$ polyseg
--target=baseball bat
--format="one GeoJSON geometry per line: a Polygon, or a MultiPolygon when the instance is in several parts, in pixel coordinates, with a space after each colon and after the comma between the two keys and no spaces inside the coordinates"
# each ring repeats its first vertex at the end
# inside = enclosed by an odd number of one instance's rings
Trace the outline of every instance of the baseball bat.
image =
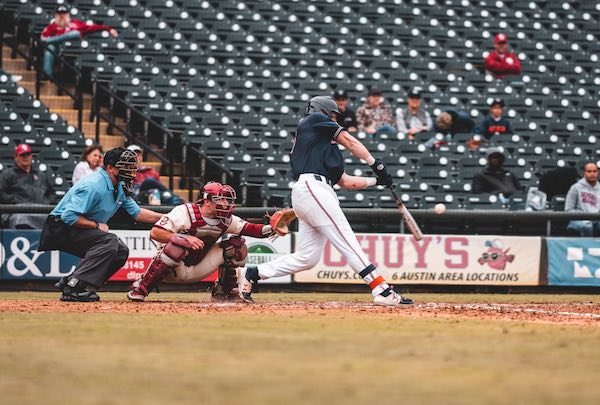
{"type": "Polygon", "coordinates": [[[419,241],[423,239],[423,234],[415,220],[406,207],[401,201],[395,191],[393,187],[388,187],[399,209],[402,218],[408,229],[416,240],[419,241]]]}

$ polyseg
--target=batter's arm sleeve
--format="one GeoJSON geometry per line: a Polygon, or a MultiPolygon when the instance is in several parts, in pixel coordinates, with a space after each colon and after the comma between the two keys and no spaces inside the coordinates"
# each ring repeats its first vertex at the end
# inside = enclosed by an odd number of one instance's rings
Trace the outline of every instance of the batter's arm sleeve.
{"type": "Polygon", "coordinates": [[[78,218],[88,212],[94,203],[96,196],[95,191],[87,186],[77,187],[69,202],[65,205],[65,209],[61,216],[61,220],[68,225],[74,225],[77,221],[78,218]]]}
{"type": "Polygon", "coordinates": [[[564,210],[567,211],[578,211],[578,193],[577,189],[575,185],[571,186],[567,194],[565,202],[565,206],[564,210]]]}

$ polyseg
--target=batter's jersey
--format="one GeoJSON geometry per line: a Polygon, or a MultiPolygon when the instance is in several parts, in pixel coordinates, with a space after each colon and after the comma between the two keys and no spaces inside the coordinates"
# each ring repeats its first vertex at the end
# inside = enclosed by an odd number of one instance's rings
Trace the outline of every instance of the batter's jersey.
{"type": "Polygon", "coordinates": [[[298,125],[293,147],[290,155],[293,177],[297,180],[300,175],[306,173],[313,173],[322,175],[328,178],[335,184],[339,181],[344,171],[344,162],[342,154],[338,147],[336,139],[344,128],[324,114],[318,113],[313,113],[303,118],[298,125]]]}
{"type": "MultiPolygon", "coordinates": [[[[229,226],[223,225],[218,218],[204,218],[200,213],[199,206],[191,203],[187,203],[175,207],[168,213],[163,215],[161,218],[154,226],[178,234],[189,234],[197,237],[203,241],[205,245],[202,251],[207,252],[214,243],[225,233],[239,235],[248,222],[232,214],[231,222],[229,226]]],[[[165,245],[161,243],[156,247],[161,248],[165,245]]]]}

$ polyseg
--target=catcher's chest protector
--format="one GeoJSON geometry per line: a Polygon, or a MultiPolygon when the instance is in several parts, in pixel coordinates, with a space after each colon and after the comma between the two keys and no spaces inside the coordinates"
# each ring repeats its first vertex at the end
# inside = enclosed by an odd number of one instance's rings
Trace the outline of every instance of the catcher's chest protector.
{"type": "MultiPolygon", "coordinates": [[[[215,225],[208,224],[201,215],[199,207],[196,204],[188,203],[185,204],[192,223],[191,227],[186,231],[190,235],[195,236],[200,239],[205,243],[205,246],[199,253],[203,258],[206,253],[226,231],[227,227],[219,221],[219,223],[215,225]]],[[[196,260],[200,261],[202,259],[197,257],[196,260]]]]}

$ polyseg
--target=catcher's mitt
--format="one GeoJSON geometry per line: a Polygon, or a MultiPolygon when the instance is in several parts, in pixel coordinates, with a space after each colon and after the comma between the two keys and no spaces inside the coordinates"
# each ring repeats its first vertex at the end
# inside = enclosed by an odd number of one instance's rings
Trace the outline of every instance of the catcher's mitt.
{"type": "Polygon", "coordinates": [[[286,208],[276,212],[272,215],[266,214],[269,218],[269,225],[271,226],[273,235],[284,236],[288,234],[289,230],[288,225],[296,219],[296,214],[292,208],[286,208]]]}

